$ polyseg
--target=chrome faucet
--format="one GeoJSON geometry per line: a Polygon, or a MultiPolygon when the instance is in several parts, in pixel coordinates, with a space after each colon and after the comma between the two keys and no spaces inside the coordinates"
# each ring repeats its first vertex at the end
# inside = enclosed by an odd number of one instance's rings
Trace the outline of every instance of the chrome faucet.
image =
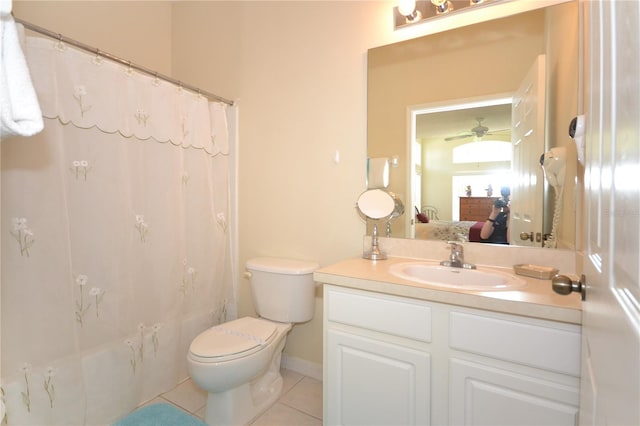
{"type": "Polygon", "coordinates": [[[464,250],[462,242],[452,241],[448,241],[448,246],[449,245],[451,250],[449,260],[444,261],[440,262],[441,265],[446,266],[459,268],[470,269],[476,269],[476,265],[465,263],[464,258],[464,250]]]}

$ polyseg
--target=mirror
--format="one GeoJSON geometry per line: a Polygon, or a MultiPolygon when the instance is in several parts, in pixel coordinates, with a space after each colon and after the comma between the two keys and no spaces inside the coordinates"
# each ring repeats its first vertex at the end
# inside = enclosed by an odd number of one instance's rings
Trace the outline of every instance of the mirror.
{"type": "Polygon", "coordinates": [[[395,199],[390,194],[383,190],[379,189],[373,189],[363,192],[359,197],[357,203],[357,207],[362,216],[368,219],[374,220],[378,220],[390,218],[393,214],[396,207],[395,199]]]}
{"type": "MultiPolygon", "coordinates": [[[[397,194],[407,207],[405,214],[392,224],[391,237],[426,237],[416,231],[416,207],[427,216],[431,215],[431,227],[440,222],[450,232],[469,235],[471,224],[454,211],[466,196],[466,186],[471,185],[471,198],[490,198],[485,190],[491,182],[494,198],[499,197],[501,180],[472,184],[468,176],[506,172],[506,179],[512,183],[528,182],[532,193],[512,190],[511,203],[540,211],[528,216],[525,210],[516,217],[522,224],[539,223],[531,232],[532,238],[511,240],[511,244],[541,246],[555,221],[557,247],[574,249],[576,237],[575,183],[578,172],[575,145],[568,133],[569,124],[578,113],[580,83],[579,54],[579,19],[577,1],[572,1],[372,49],[368,53],[368,158],[397,158],[397,167],[391,167],[389,190],[397,194]],[[539,57],[543,58],[545,96],[536,102],[543,127],[537,131],[543,144],[535,150],[518,151],[520,137],[513,130],[512,99],[520,99],[517,91],[539,57]],[[512,160],[497,157],[491,161],[452,165],[453,148],[487,139],[489,135],[493,141],[511,142],[512,160]],[[565,146],[567,154],[566,178],[561,200],[556,200],[554,190],[545,180],[538,160],[543,153],[557,146],[565,146]],[[477,128],[488,127],[487,135],[470,135],[477,128]],[[520,164],[528,160],[536,164],[523,171],[520,164]],[[436,212],[425,210],[427,206],[435,207],[436,212]],[[554,211],[557,203],[560,207],[559,212],[554,211]],[[441,168],[441,175],[433,174],[441,168]]],[[[446,232],[436,232],[438,239],[447,239],[446,232]]],[[[517,214],[512,207],[510,224],[517,214]]]]}
{"type": "Polygon", "coordinates": [[[386,221],[388,232],[390,232],[391,220],[404,214],[404,206],[400,199],[394,194],[378,188],[379,189],[370,189],[363,192],[359,197],[356,206],[359,213],[364,219],[372,221],[372,246],[370,250],[363,253],[364,259],[377,260],[386,259],[386,254],[382,253],[378,245],[378,221],[386,221]]]}

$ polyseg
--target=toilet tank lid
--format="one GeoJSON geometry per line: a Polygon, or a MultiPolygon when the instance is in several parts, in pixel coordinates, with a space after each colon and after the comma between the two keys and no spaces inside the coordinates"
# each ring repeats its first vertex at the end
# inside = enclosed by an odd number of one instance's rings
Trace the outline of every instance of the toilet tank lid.
{"type": "Polygon", "coordinates": [[[249,270],[294,275],[310,274],[319,268],[319,264],[313,262],[290,259],[271,257],[260,257],[251,259],[246,262],[246,268],[249,270]]]}

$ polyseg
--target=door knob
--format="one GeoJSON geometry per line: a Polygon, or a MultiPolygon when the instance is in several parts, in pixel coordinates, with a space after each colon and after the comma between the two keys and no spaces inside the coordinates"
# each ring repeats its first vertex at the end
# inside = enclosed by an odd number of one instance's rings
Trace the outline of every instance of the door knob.
{"type": "Polygon", "coordinates": [[[528,240],[532,241],[533,243],[533,232],[528,233],[526,232],[521,232],[519,236],[520,236],[520,239],[525,241],[528,240]]]}
{"type": "Polygon", "coordinates": [[[555,275],[552,279],[552,287],[555,292],[562,295],[567,295],[573,292],[581,293],[581,297],[583,301],[586,299],[586,278],[584,274],[582,274],[579,281],[572,281],[569,277],[562,275],[555,275]]]}

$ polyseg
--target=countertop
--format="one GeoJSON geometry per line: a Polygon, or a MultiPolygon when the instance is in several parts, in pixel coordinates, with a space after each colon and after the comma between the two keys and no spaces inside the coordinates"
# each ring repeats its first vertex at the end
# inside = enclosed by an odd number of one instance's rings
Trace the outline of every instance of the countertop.
{"type": "MultiPolygon", "coordinates": [[[[552,291],[551,280],[543,280],[517,275],[528,283],[525,287],[509,291],[475,291],[431,286],[399,278],[389,272],[389,267],[394,264],[419,261],[414,258],[390,257],[385,260],[373,261],[361,258],[348,259],[319,269],[314,272],[315,282],[394,295],[435,302],[543,319],[581,325],[582,302],[579,294],[559,295],[552,291]]],[[[513,269],[479,265],[480,269],[492,270],[513,273],[513,269]]]]}

